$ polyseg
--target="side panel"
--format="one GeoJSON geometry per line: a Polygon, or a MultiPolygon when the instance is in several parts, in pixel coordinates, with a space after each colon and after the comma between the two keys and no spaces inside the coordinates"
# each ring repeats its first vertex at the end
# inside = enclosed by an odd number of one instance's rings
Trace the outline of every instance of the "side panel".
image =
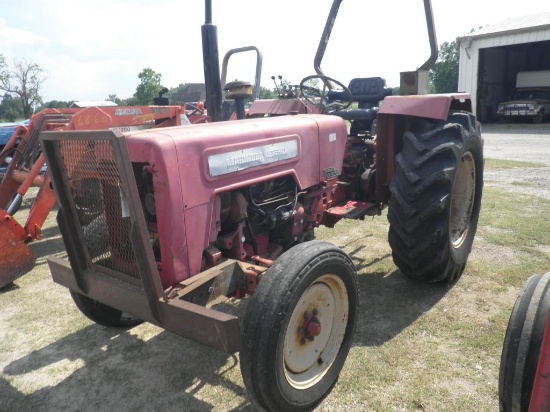
{"type": "MultiPolygon", "coordinates": [[[[131,139],[127,139],[131,162],[148,164],[153,175],[153,188],[155,195],[155,204],[157,215],[157,226],[160,238],[166,240],[161,243],[162,261],[171,263],[161,266],[160,272],[163,288],[173,285],[189,276],[189,262],[184,211],[182,188],[183,184],[180,177],[177,152],[173,140],[167,136],[158,135],[154,141],[137,143],[131,139]]],[[[201,223],[206,226],[206,221],[201,223]]]]}
{"type": "Polygon", "coordinates": [[[344,122],[342,122],[342,129],[340,130],[332,124],[328,125],[320,125],[318,137],[319,145],[319,154],[320,158],[319,163],[319,179],[322,181],[333,178],[342,173],[343,160],[346,147],[347,135],[347,130],[344,122]]]}

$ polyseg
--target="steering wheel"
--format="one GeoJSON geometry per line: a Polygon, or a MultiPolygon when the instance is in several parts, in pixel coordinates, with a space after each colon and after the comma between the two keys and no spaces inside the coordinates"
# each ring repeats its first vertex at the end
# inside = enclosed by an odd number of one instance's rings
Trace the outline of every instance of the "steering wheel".
{"type": "Polygon", "coordinates": [[[352,94],[348,88],[340,82],[328,76],[322,75],[312,75],[304,78],[300,84],[300,92],[302,97],[314,106],[322,109],[325,113],[338,111],[348,108],[351,104],[353,100],[352,94]],[[316,86],[311,86],[312,81],[316,81],[319,80],[322,82],[322,91],[316,86]],[[333,89],[332,84],[336,85],[337,88],[333,89]]]}

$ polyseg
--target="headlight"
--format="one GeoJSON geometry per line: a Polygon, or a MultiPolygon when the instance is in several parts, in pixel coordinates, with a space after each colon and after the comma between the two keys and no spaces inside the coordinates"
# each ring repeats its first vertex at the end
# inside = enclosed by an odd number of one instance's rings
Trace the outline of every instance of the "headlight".
{"type": "Polygon", "coordinates": [[[527,106],[527,110],[531,111],[535,111],[536,105],[534,104],[528,104],[527,106]]]}
{"type": "Polygon", "coordinates": [[[497,113],[498,112],[503,112],[504,110],[504,106],[502,105],[498,105],[497,113]]]}

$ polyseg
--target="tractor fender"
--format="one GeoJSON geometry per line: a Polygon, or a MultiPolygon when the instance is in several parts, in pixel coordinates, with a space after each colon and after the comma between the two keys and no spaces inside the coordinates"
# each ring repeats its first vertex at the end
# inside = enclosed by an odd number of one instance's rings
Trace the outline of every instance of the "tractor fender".
{"type": "Polygon", "coordinates": [[[384,99],[379,110],[379,115],[404,115],[434,119],[445,120],[450,110],[460,110],[472,112],[472,107],[470,94],[466,93],[455,93],[451,94],[414,95],[408,96],[389,96],[384,99]]]}

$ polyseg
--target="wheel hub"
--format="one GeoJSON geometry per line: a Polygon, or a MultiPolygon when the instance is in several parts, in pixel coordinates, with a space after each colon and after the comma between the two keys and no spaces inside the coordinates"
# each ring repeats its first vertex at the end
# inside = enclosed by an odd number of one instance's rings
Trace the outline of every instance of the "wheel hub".
{"type": "Polygon", "coordinates": [[[300,342],[303,346],[308,341],[313,341],[315,337],[321,333],[321,325],[318,318],[315,316],[319,313],[315,308],[310,315],[309,311],[304,313],[304,320],[301,325],[298,329],[298,333],[300,337],[300,342]]]}
{"type": "Polygon", "coordinates": [[[457,167],[457,173],[454,184],[452,193],[449,225],[450,237],[452,245],[455,249],[459,248],[463,243],[467,236],[473,209],[474,207],[476,174],[475,161],[471,152],[467,152],[462,157],[457,167]]]}
{"type": "Polygon", "coordinates": [[[340,349],[344,338],[348,320],[349,308],[349,300],[345,286],[341,278],[335,275],[325,275],[313,282],[302,294],[293,311],[285,334],[283,356],[285,375],[289,384],[298,389],[307,389],[322,379],[334,361],[340,349]]]}

